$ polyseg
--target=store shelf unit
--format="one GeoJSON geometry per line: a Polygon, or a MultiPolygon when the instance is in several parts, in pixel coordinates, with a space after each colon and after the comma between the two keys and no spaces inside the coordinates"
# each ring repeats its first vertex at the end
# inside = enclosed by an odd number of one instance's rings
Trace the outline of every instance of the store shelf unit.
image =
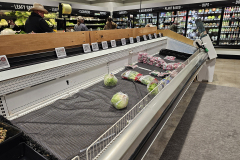
{"type": "Polygon", "coordinates": [[[132,14],[128,11],[117,11],[113,12],[113,22],[114,22],[119,26],[116,28],[120,29],[124,29],[128,27],[129,27],[130,23],[129,22],[130,18],[130,14],[132,14]]]}
{"type": "Polygon", "coordinates": [[[239,33],[240,15],[240,6],[232,6],[230,7],[225,7],[224,10],[222,25],[220,37],[219,41],[219,45],[222,46],[235,46],[240,45],[239,33]]]}

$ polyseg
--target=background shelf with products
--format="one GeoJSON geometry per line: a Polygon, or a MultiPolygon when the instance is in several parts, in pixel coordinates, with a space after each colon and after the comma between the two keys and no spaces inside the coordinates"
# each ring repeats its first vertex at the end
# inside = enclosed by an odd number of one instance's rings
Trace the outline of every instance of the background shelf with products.
{"type": "Polygon", "coordinates": [[[200,20],[204,22],[204,26],[206,30],[213,42],[213,45],[217,45],[218,43],[218,37],[220,29],[220,24],[221,18],[222,8],[203,8],[205,9],[201,9],[189,10],[188,14],[187,33],[187,37],[193,40],[200,38],[200,34],[197,29],[195,22],[198,19],[202,19],[200,20]]]}
{"type": "Polygon", "coordinates": [[[239,36],[240,36],[239,30],[240,18],[240,6],[234,6],[230,7],[225,7],[224,10],[222,25],[220,37],[219,41],[219,45],[240,45],[240,40],[239,36]]]}
{"type": "Polygon", "coordinates": [[[134,24],[135,28],[137,27],[139,28],[144,27],[148,24],[155,26],[157,26],[157,13],[145,13],[143,14],[137,14],[135,18],[134,16],[134,24]]]}

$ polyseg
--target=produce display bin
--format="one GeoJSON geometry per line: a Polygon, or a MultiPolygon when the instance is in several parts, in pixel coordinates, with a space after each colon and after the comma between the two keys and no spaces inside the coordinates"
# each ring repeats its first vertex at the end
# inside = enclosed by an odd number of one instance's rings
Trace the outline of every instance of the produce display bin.
{"type": "MultiPolygon", "coordinates": [[[[22,132],[18,129],[17,128],[2,122],[0,122],[0,127],[6,129],[7,131],[6,138],[4,142],[0,143],[0,156],[3,152],[4,153],[18,145],[21,141],[22,132]]],[[[3,159],[1,158],[0,158],[1,160],[3,159]]]]}
{"type": "Polygon", "coordinates": [[[46,160],[46,158],[45,158],[41,155],[35,151],[26,144],[24,143],[20,143],[20,144],[9,150],[2,155],[0,157],[1,160],[46,160]]]}

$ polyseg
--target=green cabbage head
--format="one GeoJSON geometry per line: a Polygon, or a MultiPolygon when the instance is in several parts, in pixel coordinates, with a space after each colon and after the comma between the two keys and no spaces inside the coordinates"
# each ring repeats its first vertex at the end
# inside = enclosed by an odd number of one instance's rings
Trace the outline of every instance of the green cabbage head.
{"type": "Polygon", "coordinates": [[[113,96],[111,100],[111,102],[116,109],[122,109],[127,107],[129,98],[128,95],[121,92],[119,92],[114,95],[113,96]]]}
{"type": "Polygon", "coordinates": [[[112,74],[108,74],[104,76],[104,84],[107,86],[111,86],[111,87],[116,85],[118,81],[118,79],[112,74]]]}

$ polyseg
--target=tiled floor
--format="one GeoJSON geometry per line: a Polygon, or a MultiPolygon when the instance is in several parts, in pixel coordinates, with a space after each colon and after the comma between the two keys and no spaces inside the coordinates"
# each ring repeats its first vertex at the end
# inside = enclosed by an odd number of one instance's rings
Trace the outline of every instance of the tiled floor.
{"type": "Polygon", "coordinates": [[[240,88],[240,60],[226,59],[217,59],[215,67],[215,70],[213,82],[208,82],[209,84],[225,86],[232,87],[240,88]]]}
{"type": "MultiPolygon", "coordinates": [[[[172,135],[175,130],[191,100],[191,99],[195,92],[200,82],[194,82],[190,87],[177,107],[168,121],[165,125],[150,149],[144,158],[144,160],[159,160],[172,135]]],[[[205,83],[209,83],[209,84],[225,86],[232,87],[240,88],[240,60],[224,59],[217,59],[216,61],[214,77],[213,82],[202,82],[205,83]]]]}

